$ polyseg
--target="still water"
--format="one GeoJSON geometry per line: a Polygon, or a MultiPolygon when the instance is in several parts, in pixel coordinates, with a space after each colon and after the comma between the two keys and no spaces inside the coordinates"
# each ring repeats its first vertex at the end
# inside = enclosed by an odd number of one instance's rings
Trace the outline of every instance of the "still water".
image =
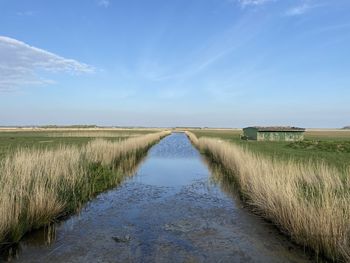
{"type": "Polygon", "coordinates": [[[14,262],[311,262],[301,249],[293,245],[270,224],[249,212],[234,196],[234,188],[217,170],[211,169],[183,133],[175,133],[163,139],[151,149],[135,175],[116,188],[102,194],[85,206],[80,213],[52,227],[28,235],[19,245],[19,252],[14,262]]]}

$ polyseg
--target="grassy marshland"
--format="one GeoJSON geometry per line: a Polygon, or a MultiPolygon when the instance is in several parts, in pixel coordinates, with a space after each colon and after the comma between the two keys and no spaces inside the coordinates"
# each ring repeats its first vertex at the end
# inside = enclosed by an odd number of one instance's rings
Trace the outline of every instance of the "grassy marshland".
{"type": "Polygon", "coordinates": [[[73,145],[80,146],[85,145],[90,141],[96,138],[102,138],[107,139],[110,141],[119,141],[128,138],[161,131],[156,129],[140,129],[94,128],[11,128],[13,129],[0,128],[0,159],[10,153],[15,151],[19,148],[28,148],[44,149],[48,148],[52,149],[64,145],[73,145]]]}
{"type": "Polygon", "coordinates": [[[100,138],[90,141],[83,145],[62,145],[52,148],[30,148],[26,149],[20,148],[7,154],[0,161],[0,239],[2,246],[8,242],[16,242],[28,231],[50,223],[57,218],[65,215],[76,210],[85,202],[100,192],[118,184],[124,175],[130,172],[150,146],[169,133],[165,131],[117,141],[109,141],[100,138]]]}
{"type": "Polygon", "coordinates": [[[291,237],[297,243],[310,248],[318,254],[322,254],[335,261],[339,260],[350,261],[350,168],[343,172],[323,162],[305,162],[291,159],[287,162],[277,159],[268,158],[258,153],[236,144],[212,138],[197,138],[193,133],[187,133],[193,143],[214,162],[220,164],[235,181],[239,188],[242,198],[248,202],[259,214],[275,223],[282,231],[291,237]]]}
{"type": "Polygon", "coordinates": [[[307,130],[305,134],[305,140],[302,142],[281,142],[249,141],[241,140],[239,136],[243,133],[241,129],[194,129],[189,131],[191,131],[199,138],[204,137],[219,138],[223,140],[232,142],[247,149],[273,159],[288,161],[292,159],[305,162],[317,162],[322,161],[339,169],[346,169],[350,164],[350,130],[307,130]]]}

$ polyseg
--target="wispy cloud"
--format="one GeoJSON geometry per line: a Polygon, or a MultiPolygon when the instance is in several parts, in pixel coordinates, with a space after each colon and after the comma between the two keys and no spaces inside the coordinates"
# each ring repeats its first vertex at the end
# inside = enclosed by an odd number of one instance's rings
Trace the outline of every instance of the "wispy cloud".
{"type": "Polygon", "coordinates": [[[291,8],[287,10],[286,15],[289,16],[297,16],[302,15],[306,13],[312,9],[324,6],[324,4],[320,3],[312,3],[312,2],[308,0],[304,0],[298,5],[291,8]]]}
{"type": "Polygon", "coordinates": [[[304,14],[309,8],[310,10],[310,7],[308,3],[303,3],[303,4],[293,7],[288,10],[287,9],[286,15],[289,16],[295,16],[304,14]]]}
{"type": "Polygon", "coordinates": [[[15,14],[18,16],[34,16],[35,14],[35,12],[33,11],[28,10],[26,11],[20,11],[15,14]]]}
{"type": "MultiPolygon", "coordinates": [[[[204,42],[197,46],[195,52],[190,52],[177,61],[178,62],[173,64],[168,61],[155,61],[156,55],[150,55],[143,60],[140,67],[135,71],[140,73],[144,77],[152,81],[169,81],[169,80],[181,82],[181,83],[198,74],[202,74],[211,68],[221,63],[227,63],[227,59],[235,54],[238,54],[245,46],[256,38],[266,21],[265,19],[255,20],[252,23],[253,14],[246,14],[228,28],[209,38],[204,42]]],[[[149,54],[156,54],[157,49],[153,49],[149,54]]]]}
{"type": "Polygon", "coordinates": [[[52,80],[42,79],[37,73],[38,70],[53,72],[84,73],[94,72],[94,69],[90,66],[72,59],[68,59],[47,51],[29,45],[25,43],[9,37],[0,36],[0,91],[10,91],[24,85],[40,85],[52,83],[52,80]]]}
{"type": "MultiPolygon", "coordinates": [[[[319,1],[309,0],[300,0],[298,4],[298,5],[292,7],[288,9],[285,13],[285,15],[290,16],[295,16],[302,15],[315,8],[324,6],[326,4],[319,1]]],[[[238,2],[242,8],[248,7],[251,6],[261,6],[265,4],[271,3],[282,2],[279,0],[228,0],[231,2],[238,2]]]]}
{"type": "Polygon", "coordinates": [[[278,0],[238,0],[239,4],[244,7],[247,6],[255,6],[265,4],[269,2],[274,2],[278,0]]]}
{"type": "Polygon", "coordinates": [[[110,1],[108,0],[98,0],[97,3],[98,5],[106,8],[109,7],[110,3],[110,1]]]}

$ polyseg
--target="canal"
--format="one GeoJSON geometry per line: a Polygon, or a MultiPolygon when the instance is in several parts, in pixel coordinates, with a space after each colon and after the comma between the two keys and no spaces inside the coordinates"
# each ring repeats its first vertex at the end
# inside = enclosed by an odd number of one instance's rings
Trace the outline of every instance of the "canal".
{"type": "Polygon", "coordinates": [[[287,238],[278,232],[274,226],[255,215],[245,208],[235,196],[233,186],[209,166],[183,133],[173,133],[152,147],[134,175],[123,182],[120,186],[99,195],[85,206],[79,213],[60,223],[30,234],[19,243],[17,255],[13,262],[310,262],[308,256],[298,247],[289,242],[287,238]]]}

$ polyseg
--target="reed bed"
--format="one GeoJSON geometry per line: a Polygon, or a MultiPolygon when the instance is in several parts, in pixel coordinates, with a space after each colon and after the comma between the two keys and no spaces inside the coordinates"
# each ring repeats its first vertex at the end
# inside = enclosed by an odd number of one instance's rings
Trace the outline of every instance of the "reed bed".
{"type": "Polygon", "coordinates": [[[269,159],[235,144],[214,139],[204,138],[197,139],[195,135],[188,132],[188,136],[192,142],[196,146],[214,162],[222,166],[229,176],[233,177],[239,189],[242,198],[252,206],[255,211],[275,224],[295,242],[305,247],[311,248],[318,255],[323,255],[334,261],[350,261],[350,168],[343,173],[335,168],[328,166],[321,162],[300,162],[291,160],[287,162],[269,159]]]}
{"type": "Polygon", "coordinates": [[[124,176],[132,171],[140,159],[151,146],[169,133],[165,131],[127,139],[122,141],[112,142],[101,139],[93,140],[83,147],[69,146],[61,146],[56,149],[21,149],[0,161],[0,241],[2,245],[18,241],[28,231],[48,224],[60,217],[75,211],[85,202],[100,192],[118,184],[124,176]]]}
{"type": "Polygon", "coordinates": [[[79,137],[98,138],[116,138],[135,137],[139,136],[143,134],[141,134],[133,132],[131,133],[126,132],[100,131],[77,131],[73,132],[60,132],[48,133],[47,136],[50,137],[56,137],[54,138],[61,137],[79,137]]]}

